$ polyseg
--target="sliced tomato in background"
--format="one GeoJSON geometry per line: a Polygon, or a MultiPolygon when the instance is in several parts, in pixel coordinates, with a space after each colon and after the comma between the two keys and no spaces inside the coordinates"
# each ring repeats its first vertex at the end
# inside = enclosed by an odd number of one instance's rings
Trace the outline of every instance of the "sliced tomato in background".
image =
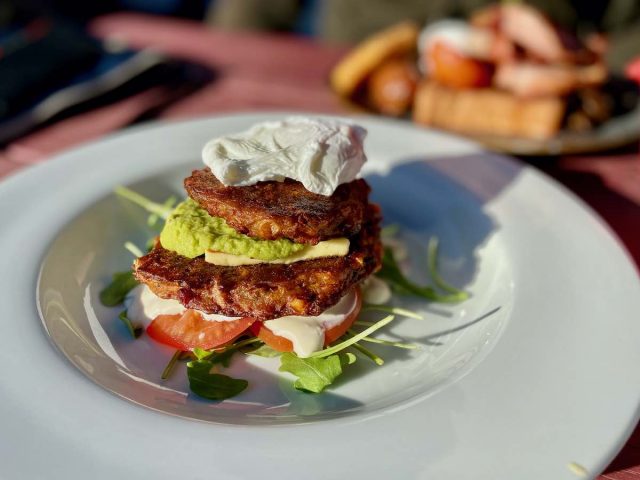
{"type": "MultiPolygon", "coordinates": [[[[255,322],[250,328],[251,332],[270,347],[276,350],[284,352],[289,352],[293,351],[293,345],[291,341],[283,337],[276,335],[261,322],[255,322]]],[[[357,318],[360,312],[362,305],[362,296],[360,290],[356,289],[355,293],[356,297],[356,303],[354,308],[350,314],[346,317],[344,321],[329,330],[325,331],[325,338],[324,345],[327,346],[334,342],[346,333],[357,318]]]]}
{"type": "Polygon", "coordinates": [[[487,87],[491,85],[494,68],[490,63],[465,55],[442,41],[437,41],[427,53],[428,57],[427,62],[430,77],[434,79],[439,83],[445,86],[461,89],[487,87]]]}
{"type": "Polygon", "coordinates": [[[640,56],[627,64],[625,71],[626,76],[632,80],[640,84],[640,56]]]}
{"type": "Polygon", "coordinates": [[[245,318],[229,321],[207,321],[196,311],[187,309],[183,315],[158,315],[147,328],[147,333],[152,339],[180,350],[187,351],[196,348],[209,349],[223,345],[230,342],[239,336],[253,324],[255,320],[251,318],[245,318]]]}

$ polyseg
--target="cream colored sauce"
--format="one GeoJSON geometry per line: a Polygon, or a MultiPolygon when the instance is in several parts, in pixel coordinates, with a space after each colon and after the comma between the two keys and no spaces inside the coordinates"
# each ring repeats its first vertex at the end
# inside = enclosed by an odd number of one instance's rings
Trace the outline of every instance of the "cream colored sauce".
{"type": "MultiPolygon", "coordinates": [[[[139,285],[131,290],[125,299],[124,303],[127,310],[127,316],[133,323],[142,324],[145,328],[159,315],[175,315],[184,313],[186,310],[184,306],[176,300],[170,299],[163,299],[154,294],[146,285],[139,285]]],[[[231,321],[236,320],[241,317],[229,317],[221,315],[207,313],[198,311],[206,321],[231,321]]]]}
{"type": "Polygon", "coordinates": [[[335,305],[318,316],[287,316],[276,319],[265,321],[264,325],[275,334],[291,341],[293,345],[293,350],[299,357],[304,358],[309,357],[313,352],[323,349],[325,332],[345,321],[348,316],[353,312],[357,305],[355,292],[351,292],[344,297],[335,305]]]}
{"type": "Polygon", "coordinates": [[[364,302],[375,305],[379,305],[387,303],[391,300],[392,293],[390,288],[386,282],[374,276],[371,276],[361,283],[361,288],[364,302]]]}

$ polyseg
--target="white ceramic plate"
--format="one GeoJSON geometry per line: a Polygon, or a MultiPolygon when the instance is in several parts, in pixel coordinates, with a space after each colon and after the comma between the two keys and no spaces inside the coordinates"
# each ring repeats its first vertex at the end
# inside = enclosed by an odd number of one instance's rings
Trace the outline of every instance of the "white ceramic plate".
{"type": "Polygon", "coordinates": [[[445,308],[404,300],[425,313],[427,321],[401,320],[385,333],[410,338],[423,347],[410,353],[378,348],[388,362],[382,367],[368,366],[364,359],[327,393],[317,396],[294,392],[287,377],[277,373],[277,360],[237,358],[231,372],[252,382],[245,394],[217,405],[189,396],[180,370],[165,384],[158,377],[170,353],[145,340],[129,341],[117,319],[118,310],[101,307],[95,296],[113,271],[126,268],[132,257],[120,246],[124,240],[144,241],[143,213],[110,193],[115,185],[125,184],[157,199],[181,192],[180,181],[198,162],[200,148],[206,140],[283,114],[256,114],[214,118],[134,130],[76,150],[0,184],[0,251],[3,379],[0,383],[1,466],[9,478],[212,478],[373,478],[506,479],[575,478],[580,467],[594,477],[619,450],[636,422],[640,397],[640,325],[635,319],[640,308],[640,286],[631,261],[608,230],[583,204],[538,172],[481,150],[464,140],[390,121],[368,118],[359,120],[369,129],[367,174],[387,221],[399,223],[412,254],[408,267],[417,280],[423,277],[425,239],[435,233],[442,241],[442,272],[450,281],[463,285],[474,297],[461,305],[445,308]]]}

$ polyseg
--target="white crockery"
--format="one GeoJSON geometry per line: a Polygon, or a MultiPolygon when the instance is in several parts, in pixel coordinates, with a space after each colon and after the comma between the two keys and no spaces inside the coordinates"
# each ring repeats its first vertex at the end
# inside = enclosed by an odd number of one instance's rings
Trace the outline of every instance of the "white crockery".
{"type": "Polygon", "coordinates": [[[278,359],[236,358],[230,372],[251,382],[247,392],[217,405],[188,395],[183,371],[179,370],[164,384],[158,376],[172,352],[145,339],[130,341],[117,318],[118,310],[100,306],[96,296],[112,272],[126,269],[132,258],[121,244],[130,239],[142,245],[146,237],[143,211],[110,193],[116,185],[125,185],[157,200],[181,192],[181,180],[198,164],[201,145],[213,136],[244,130],[256,122],[286,117],[284,113],[260,113],[211,118],[135,129],[75,150],[0,183],[0,282],[3,378],[0,384],[0,466],[9,478],[194,478],[303,478],[576,479],[570,463],[578,463],[593,477],[603,469],[623,444],[637,420],[640,395],[640,323],[635,320],[640,309],[640,285],[632,262],[608,229],[581,201],[535,170],[482,150],[465,140],[398,122],[364,117],[357,120],[368,129],[366,175],[388,223],[398,223],[409,249],[408,267],[415,279],[426,280],[424,242],[435,233],[441,240],[443,276],[471,292],[472,298],[463,304],[446,307],[405,299],[398,303],[424,312],[425,321],[402,319],[384,332],[420,343],[421,349],[408,353],[377,347],[387,363],[379,368],[363,359],[325,394],[314,396],[293,391],[290,377],[277,372],[278,359]]]}

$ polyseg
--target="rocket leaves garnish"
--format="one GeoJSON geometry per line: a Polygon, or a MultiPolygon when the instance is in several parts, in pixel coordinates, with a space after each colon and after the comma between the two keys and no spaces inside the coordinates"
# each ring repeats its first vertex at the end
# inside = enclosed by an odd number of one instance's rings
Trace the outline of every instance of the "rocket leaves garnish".
{"type": "Polygon", "coordinates": [[[397,224],[390,224],[383,227],[381,228],[380,233],[381,237],[392,237],[396,235],[400,230],[400,226],[397,224]]]}
{"type": "Polygon", "coordinates": [[[420,320],[424,320],[424,317],[418,313],[407,309],[385,305],[381,305],[365,304],[362,308],[362,312],[371,311],[378,311],[393,314],[399,316],[420,320]]]}
{"type": "Polygon", "coordinates": [[[384,359],[379,356],[365,347],[355,342],[352,346],[357,350],[375,363],[376,365],[381,366],[384,364],[384,359]]]}
{"type": "Polygon", "coordinates": [[[176,350],[167,365],[163,371],[161,375],[161,380],[166,380],[171,374],[178,360],[180,360],[183,352],[180,350],[176,350]]]}
{"type": "Polygon", "coordinates": [[[247,388],[248,384],[246,380],[233,378],[226,375],[215,373],[211,373],[214,363],[207,360],[196,360],[187,363],[187,374],[190,390],[197,395],[206,399],[219,401],[236,396],[247,388]]]}
{"type": "Polygon", "coordinates": [[[213,364],[220,363],[225,367],[229,367],[231,358],[236,351],[242,348],[258,343],[262,343],[262,341],[256,337],[250,337],[231,344],[223,348],[216,348],[209,350],[205,350],[197,347],[193,349],[191,353],[195,356],[197,360],[207,360],[213,364]]]}
{"type": "MultiPolygon", "coordinates": [[[[159,221],[165,217],[161,217],[158,213],[151,213],[147,220],[147,225],[151,228],[155,229],[159,231],[161,230],[163,223],[159,221]]],[[[170,210],[174,208],[177,202],[177,198],[175,196],[171,196],[164,202],[163,202],[162,206],[170,210]]]]}
{"type": "Polygon", "coordinates": [[[436,286],[442,290],[451,294],[459,297],[460,301],[465,300],[469,297],[468,293],[453,286],[444,281],[441,276],[438,269],[438,254],[439,242],[437,237],[431,237],[427,247],[427,255],[428,271],[436,286]]]}
{"type": "Polygon", "coordinates": [[[265,344],[263,344],[254,349],[244,351],[245,354],[258,356],[266,358],[273,358],[282,355],[282,352],[274,349],[265,344]]]}
{"type": "Polygon", "coordinates": [[[208,350],[202,349],[198,347],[195,347],[192,351],[193,355],[195,356],[197,361],[205,360],[212,356],[213,355],[213,351],[212,350],[208,350]]]}
{"type": "MultiPolygon", "coordinates": [[[[416,344],[401,342],[397,342],[385,340],[377,338],[369,337],[365,337],[360,340],[362,341],[384,345],[404,349],[416,349],[420,347],[416,344]]],[[[352,335],[357,335],[355,334],[359,333],[352,329],[347,332],[352,335]]]]}
{"type": "Polygon", "coordinates": [[[354,363],[356,359],[355,355],[351,353],[344,353],[332,355],[322,358],[301,358],[293,353],[287,352],[282,354],[281,361],[280,371],[288,372],[298,377],[294,384],[294,388],[304,391],[315,393],[319,393],[327,387],[332,384],[337,377],[342,374],[344,366],[354,363]]]}
{"type": "Polygon", "coordinates": [[[127,310],[123,310],[117,317],[124,323],[132,337],[132,338],[136,339],[141,335],[143,328],[139,325],[134,325],[128,317],[127,314],[127,310]]]}
{"type": "Polygon", "coordinates": [[[376,275],[389,283],[391,287],[399,293],[406,294],[415,295],[434,302],[449,303],[457,303],[468,298],[468,293],[459,290],[455,293],[450,293],[442,294],[436,291],[433,287],[427,286],[421,286],[411,281],[404,275],[395,259],[392,251],[389,247],[385,247],[382,260],[382,268],[376,275]]]}
{"type": "Polygon", "coordinates": [[[130,270],[125,272],[118,272],[113,274],[111,283],[101,291],[99,297],[101,302],[104,306],[111,307],[121,304],[129,292],[139,284],[137,280],[133,277],[133,272],[130,270]]]}
{"type": "Polygon", "coordinates": [[[173,210],[172,205],[175,201],[171,201],[171,197],[164,204],[160,204],[149,199],[140,194],[122,186],[118,186],[113,190],[116,194],[138,205],[149,212],[165,220],[173,210]]]}
{"type": "Polygon", "coordinates": [[[132,242],[128,241],[124,243],[125,250],[126,248],[134,257],[138,258],[143,256],[144,252],[136,245],[132,242]]]}
{"type": "Polygon", "coordinates": [[[366,337],[367,337],[377,330],[383,327],[396,318],[392,315],[388,315],[363,331],[358,333],[335,345],[313,353],[310,357],[319,358],[326,357],[337,353],[346,348],[351,346],[366,337]]]}

